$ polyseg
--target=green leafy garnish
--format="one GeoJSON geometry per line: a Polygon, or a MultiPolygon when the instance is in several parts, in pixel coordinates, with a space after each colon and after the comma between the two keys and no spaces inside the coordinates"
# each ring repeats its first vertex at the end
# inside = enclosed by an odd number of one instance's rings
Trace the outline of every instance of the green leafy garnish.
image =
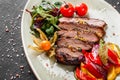
{"type": "Polygon", "coordinates": [[[61,15],[60,15],[58,6],[62,5],[61,4],[60,2],[53,4],[52,4],[48,1],[42,0],[41,4],[38,6],[34,6],[31,12],[30,12],[32,19],[30,28],[32,32],[32,34],[37,35],[35,36],[40,36],[38,34],[38,30],[37,32],[36,28],[40,28],[47,36],[51,36],[51,38],[56,30],[60,30],[60,29],[57,24],[58,24],[58,19],[59,19],[61,15]]]}
{"type": "Polygon", "coordinates": [[[53,36],[54,31],[54,27],[52,25],[50,28],[46,29],[46,31],[47,35],[48,35],[52,34],[53,36]]]}

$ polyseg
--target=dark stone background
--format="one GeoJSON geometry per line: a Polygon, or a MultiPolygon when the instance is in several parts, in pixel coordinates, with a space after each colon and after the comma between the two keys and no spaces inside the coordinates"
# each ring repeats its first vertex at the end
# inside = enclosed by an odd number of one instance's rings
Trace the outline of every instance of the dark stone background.
{"type": "MultiPolygon", "coordinates": [[[[28,0],[0,0],[0,80],[37,80],[33,73],[32,72],[30,67],[26,59],[23,49],[21,38],[21,18],[23,9],[27,1],[28,0]]],[[[120,12],[120,0],[105,0],[109,3],[120,12]]]]}

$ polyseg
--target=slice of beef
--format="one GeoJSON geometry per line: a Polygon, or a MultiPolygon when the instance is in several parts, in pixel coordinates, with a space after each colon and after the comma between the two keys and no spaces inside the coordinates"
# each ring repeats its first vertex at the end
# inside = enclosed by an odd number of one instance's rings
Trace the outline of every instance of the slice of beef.
{"type": "Polygon", "coordinates": [[[93,27],[98,27],[105,28],[106,24],[103,20],[96,19],[90,18],[83,18],[77,17],[71,18],[63,17],[58,20],[62,23],[66,22],[67,23],[73,23],[86,24],[93,27]]]}
{"type": "Polygon", "coordinates": [[[59,36],[63,37],[74,38],[77,36],[77,31],[71,30],[72,31],[61,30],[57,32],[59,36]]]}
{"type": "Polygon", "coordinates": [[[97,36],[93,33],[89,32],[85,32],[72,30],[73,31],[60,30],[59,32],[58,30],[58,35],[62,36],[60,37],[65,37],[72,38],[79,39],[83,41],[90,42],[98,42],[99,40],[98,36],[97,36]]]}
{"type": "Polygon", "coordinates": [[[84,57],[82,53],[78,51],[72,51],[71,49],[67,48],[57,48],[56,51],[56,55],[55,56],[58,62],[63,63],[61,64],[74,65],[79,65],[81,62],[82,61],[84,60],[84,57]]]}
{"type": "Polygon", "coordinates": [[[73,48],[80,50],[83,50],[81,49],[86,50],[90,50],[92,47],[90,44],[77,39],[71,38],[59,38],[57,42],[57,46],[60,47],[73,48]]]}
{"type": "Polygon", "coordinates": [[[84,25],[80,24],[82,25],[70,23],[63,22],[65,23],[59,23],[59,25],[58,25],[61,29],[68,30],[77,30],[87,32],[92,32],[96,34],[97,36],[101,38],[102,37],[106,34],[105,33],[104,29],[103,29],[99,27],[91,27],[87,25],[84,25]]]}

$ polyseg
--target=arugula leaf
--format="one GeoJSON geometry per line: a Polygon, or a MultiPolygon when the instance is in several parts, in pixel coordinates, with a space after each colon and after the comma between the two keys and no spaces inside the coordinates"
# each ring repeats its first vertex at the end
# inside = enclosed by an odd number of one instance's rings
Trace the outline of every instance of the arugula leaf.
{"type": "Polygon", "coordinates": [[[46,33],[50,36],[54,34],[54,27],[52,26],[49,27],[51,28],[46,29],[46,33]]]}
{"type": "Polygon", "coordinates": [[[46,10],[45,12],[41,6],[39,6],[36,10],[39,15],[43,18],[51,17],[51,14],[50,16],[47,12],[46,14],[46,10]]]}

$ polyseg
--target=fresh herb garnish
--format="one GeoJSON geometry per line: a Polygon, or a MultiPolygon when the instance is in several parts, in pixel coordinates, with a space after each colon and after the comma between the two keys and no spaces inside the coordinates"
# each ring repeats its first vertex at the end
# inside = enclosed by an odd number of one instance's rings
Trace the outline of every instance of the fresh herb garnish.
{"type": "Polygon", "coordinates": [[[59,7],[61,4],[59,1],[57,4],[57,2],[54,4],[52,4],[48,1],[42,0],[41,4],[39,6],[35,6],[31,9],[33,10],[31,11],[26,10],[31,14],[32,19],[30,28],[32,32],[32,34],[34,34],[37,38],[39,36],[37,31],[36,28],[40,28],[47,36],[48,37],[50,37],[51,35],[51,38],[56,30],[60,30],[60,29],[57,24],[58,24],[58,20],[60,17],[61,16],[59,11],[59,7]]]}

